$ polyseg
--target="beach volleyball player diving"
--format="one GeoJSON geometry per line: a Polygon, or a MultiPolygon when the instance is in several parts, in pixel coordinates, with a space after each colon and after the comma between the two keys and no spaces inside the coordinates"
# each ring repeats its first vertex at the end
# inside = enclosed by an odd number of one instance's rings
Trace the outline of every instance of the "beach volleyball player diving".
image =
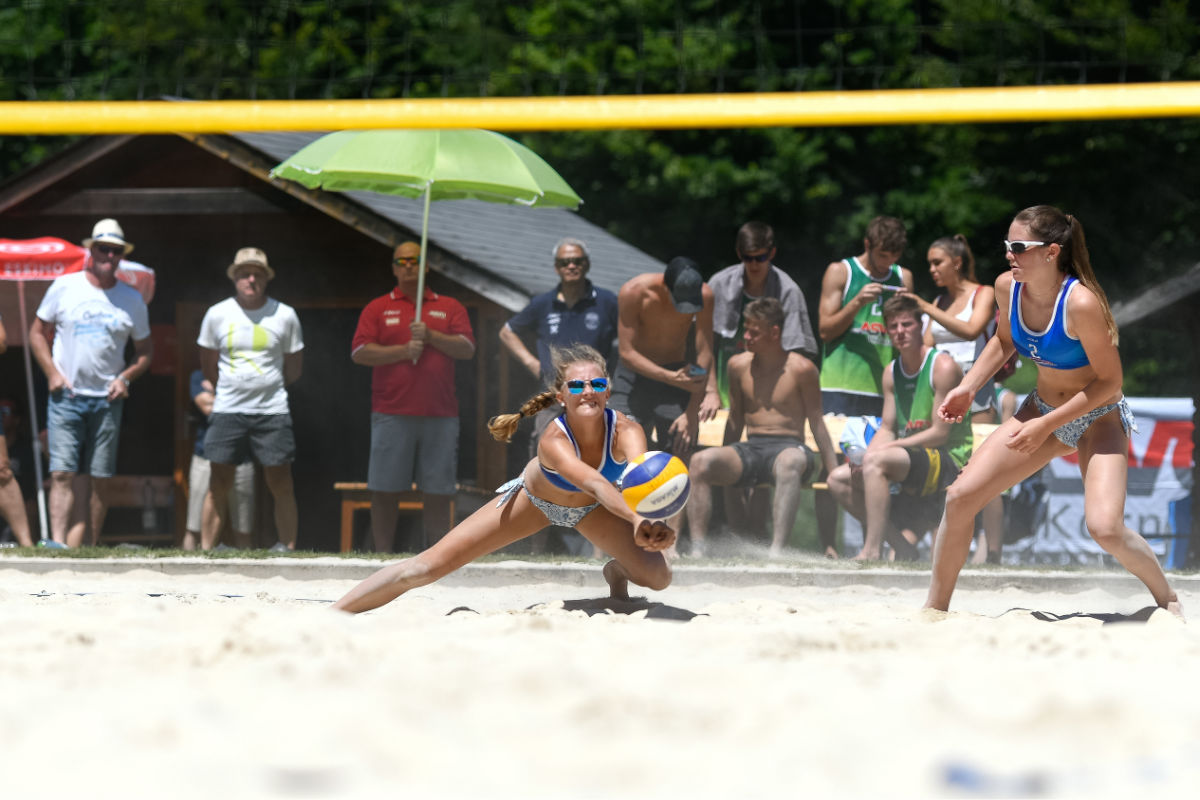
{"type": "Polygon", "coordinates": [[[931,583],[925,606],[946,611],[972,539],[975,515],[993,498],[1058,457],[1076,452],[1083,480],[1085,520],[1089,534],[1108,553],[1145,584],[1157,605],[1182,617],[1181,605],[1153,551],[1144,539],[1125,524],[1124,510],[1132,414],[1122,392],[1123,375],[1118,348],[1118,330],[1104,293],[1094,274],[1080,221],[1056,208],[1044,205],[1024,209],[1011,221],[1005,246],[1010,270],[997,277],[994,293],[999,306],[999,327],[961,383],[947,394],[937,413],[945,421],[958,422],[968,413],[973,397],[1015,351],[1037,364],[1037,384],[1018,411],[981,444],[947,492],[945,511],[934,544],[931,583]]]}
{"type": "Polygon", "coordinates": [[[433,582],[485,554],[501,549],[551,524],[574,528],[612,558],[602,570],[614,599],[626,600],[629,583],[660,591],[669,585],[673,574],[663,552],[675,543],[676,533],[667,523],[635,513],[615,485],[629,462],[646,452],[646,437],[640,425],[607,406],[611,386],[603,357],[591,347],[576,346],[554,350],[555,375],[552,388],[527,400],[518,413],[495,416],[488,424],[494,438],[508,442],[522,418],[531,417],[557,401],[565,410],[540,438],[536,454],[519,476],[498,489],[499,500],[491,500],[425,551],[379,570],[338,600],[333,608],[357,613],[382,606],[409,590],[433,582]]]}

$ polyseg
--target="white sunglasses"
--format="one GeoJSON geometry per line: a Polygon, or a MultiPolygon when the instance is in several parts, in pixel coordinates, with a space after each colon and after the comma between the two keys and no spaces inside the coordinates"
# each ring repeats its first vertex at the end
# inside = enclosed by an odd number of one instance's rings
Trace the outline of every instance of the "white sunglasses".
{"type": "Polygon", "coordinates": [[[1036,241],[1012,241],[1004,240],[1006,251],[1016,254],[1021,254],[1032,248],[1049,244],[1048,242],[1036,241]]]}

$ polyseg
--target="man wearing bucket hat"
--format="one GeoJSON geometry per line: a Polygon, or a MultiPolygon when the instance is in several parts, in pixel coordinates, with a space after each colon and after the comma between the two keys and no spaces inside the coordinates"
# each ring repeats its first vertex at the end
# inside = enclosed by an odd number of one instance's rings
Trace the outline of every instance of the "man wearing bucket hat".
{"type": "Polygon", "coordinates": [[[49,513],[53,546],[76,547],[83,544],[84,524],[70,519],[75,497],[72,482],[76,474],[90,474],[92,487],[90,507],[92,542],[99,536],[107,510],[109,482],[115,473],[122,411],[132,383],[149,368],[152,352],[147,307],[138,291],[117,280],[116,272],[122,257],[134,249],[115,219],[102,219],[94,225],[92,236],[83,240],[90,253],[84,270],[55,279],[41,302],[29,334],[30,348],[47,378],[49,393],[47,422],[50,469],[49,513]],[[125,364],[125,345],[132,338],[135,360],[125,364]]]}
{"type": "Polygon", "coordinates": [[[611,405],[641,424],[652,447],[685,455],[695,445],[699,422],[714,417],[720,404],[715,382],[708,379],[713,363],[713,293],[705,283],[694,260],[676,256],[662,273],[644,273],[624,283],[618,294],[618,342],[620,362],[614,374],[611,405]]]}
{"type": "Polygon", "coordinates": [[[296,452],[286,386],[301,377],[303,344],[300,322],[293,308],[267,296],[267,286],[275,275],[263,250],[253,247],[242,247],[225,271],[234,285],[235,295],[209,308],[202,321],[197,342],[204,376],[216,387],[204,450],[211,463],[210,489],[216,513],[203,523],[216,529],[202,531],[202,538],[214,542],[228,514],[228,496],[235,478],[236,467],[252,457],[262,465],[265,482],[274,499],[276,527],[280,541],[270,549],[287,552],[295,549],[298,520],[291,466],[296,452]]]}

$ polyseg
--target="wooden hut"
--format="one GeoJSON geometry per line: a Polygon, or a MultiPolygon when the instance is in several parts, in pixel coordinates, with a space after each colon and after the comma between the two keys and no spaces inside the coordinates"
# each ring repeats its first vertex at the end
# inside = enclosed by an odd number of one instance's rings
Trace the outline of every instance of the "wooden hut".
{"type": "MultiPolygon", "coordinates": [[[[192,434],[188,376],[198,364],[194,338],[205,309],[232,293],[224,271],[239,246],[263,248],[277,273],[268,293],[298,309],[305,337],[304,376],[290,391],[299,449],[294,471],[301,512],[300,547],[331,550],[338,546],[340,499],[332,486],[338,481],[365,481],[369,440],[370,370],[350,362],[350,340],[362,307],[395,285],[389,265],[393,245],[420,236],[421,202],[377,194],[314,191],[267,177],[270,168],[320,135],[312,133],[271,134],[98,136],[86,138],[0,186],[0,237],[20,239],[52,234],[78,243],[99,218],[116,217],[137,249],[131,257],[157,270],[157,291],[150,308],[156,351],[151,373],[137,384],[124,414],[118,471],[126,475],[170,476],[174,486],[172,519],[162,521],[160,533],[182,533],[192,434]]],[[[499,348],[498,329],[535,294],[555,285],[551,251],[560,238],[573,235],[590,245],[593,282],[614,291],[634,274],[663,269],[663,264],[569,211],[502,206],[472,201],[436,202],[430,217],[429,286],[461,301],[469,310],[478,346],[475,358],[459,365],[458,390],[462,423],[459,450],[459,482],[490,490],[505,479],[515,458],[486,434],[485,419],[525,397],[536,386],[499,348]]],[[[21,355],[12,351],[0,357],[0,374],[10,398],[21,396],[21,355]]],[[[112,513],[105,534],[137,524],[112,513]]]]}

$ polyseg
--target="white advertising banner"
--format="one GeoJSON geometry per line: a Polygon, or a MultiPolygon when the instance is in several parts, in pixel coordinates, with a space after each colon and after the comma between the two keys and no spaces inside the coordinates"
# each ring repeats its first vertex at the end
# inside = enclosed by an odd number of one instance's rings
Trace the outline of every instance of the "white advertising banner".
{"type": "MultiPolygon", "coordinates": [[[[1131,398],[1127,398],[1139,427],[1131,436],[1125,518],[1126,525],[1144,536],[1167,568],[1182,568],[1190,529],[1193,452],[1193,401],[1189,398],[1131,398]]],[[[1052,461],[1039,475],[1045,487],[1044,504],[1037,514],[1031,535],[1004,546],[1004,563],[1094,564],[1106,558],[1104,552],[1088,534],[1085,522],[1083,486],[1076,454],[1052,461]]]]}

